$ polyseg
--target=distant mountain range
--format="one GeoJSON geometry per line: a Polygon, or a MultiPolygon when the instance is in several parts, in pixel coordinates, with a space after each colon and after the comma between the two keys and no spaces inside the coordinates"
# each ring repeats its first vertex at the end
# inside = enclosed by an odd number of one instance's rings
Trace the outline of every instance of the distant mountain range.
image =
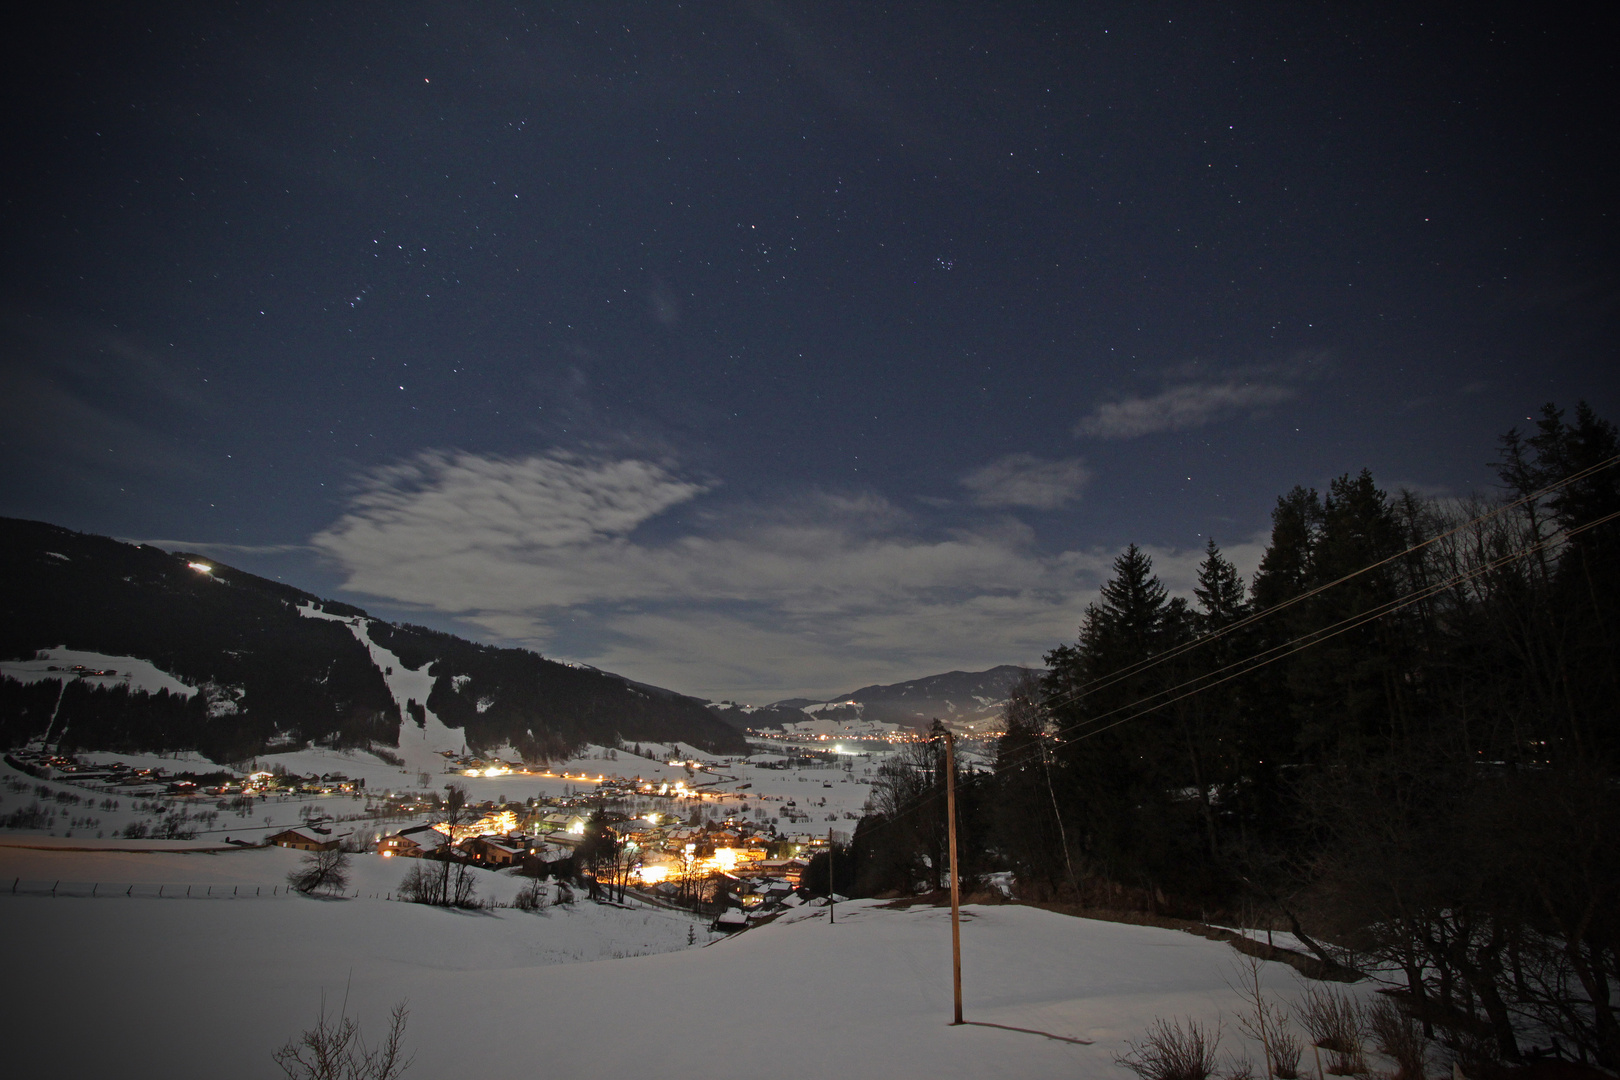
{"type": "Polygon", "coordinates": [[[960,730],[998,719],[1014,682],[1025,669],[1011,665],[1003,665],[979,672],[953,671],[889,685],[872,685],[822,701],[800,698],[787,699],[761,707],[749,707],[730,702],[711,703],[711,710],[738,729],[776,727],[813,718],[874,721],[918,729],[926,727],[936,718],[960,730]]]}
{"type": "Polygon", "coordinates": [[[49,733],[64,746],[134,752],[194,749],[223,762],[312,742],[340,747],[390,748],[412,763],[441,749],[506,750],[532,760],[562,757],[587,742],[684,742],[715,752],[745,752],[745,739],[697,699],[600,671],[550,661],[528,650],[485,646],[427,628],[372,619],[358,607],[327,600],[196,555],[134,545],[37,522],[0,518],[0,659],[8,676],[0,679],[0,746],[14,746],[49,733]],[[104,656],[108,673],[45,674],[40,651],[61,648],[104,656]],[[131,670],[150,673],[154,667],[180,684],[130,681],[131,670]]]}

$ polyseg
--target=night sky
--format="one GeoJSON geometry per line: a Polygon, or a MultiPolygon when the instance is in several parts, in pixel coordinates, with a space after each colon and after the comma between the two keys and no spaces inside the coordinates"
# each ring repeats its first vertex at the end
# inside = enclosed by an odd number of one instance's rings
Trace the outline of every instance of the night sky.
{"type": "Polygon", "coordinates": [[[1030,663],[1068,639],[1118,549],[1134,540],[1182,590],[1208,536],[1252,570],[1279,493],[1369,467],[1383,486],[1442,496],[1490,490],[1496,437],[1552,400],[1619,420],[1615,20],[1578,21],[1574,5],[592,3],[54,5],[8,32],[0,285],[0,514],[192,550],[405,620],[595,665],[701,696],[759,702],[1002,663],[1030,663]]]}

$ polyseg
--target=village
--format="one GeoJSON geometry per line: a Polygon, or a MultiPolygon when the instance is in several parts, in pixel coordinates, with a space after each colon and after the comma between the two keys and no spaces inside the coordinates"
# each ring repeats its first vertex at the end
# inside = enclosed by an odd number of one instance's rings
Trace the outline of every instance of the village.
{"type": "MultiPolygon", "coordinates": [[[[807,902],[800,889],[809,860],[831,842],[847,843],[862,812],[877,764],[897,740],[829,742],[807,731],[797,741],[761,739],[748,757],[714,757],[686,747],[588,747],[569,761],[537,766],[508,756],[440,751],[438,774],[401,770],[371,754],[310,750],[232,769],[201,762],[157,763],[145,757],[73,756],[20,748],[6,754],[6,765],[40,781],[35,813],[16,825],[68,836],[217,840],[234,848],[273,847],[400,860],[402,878],[409,859],[458,864],[554,883],[555,901],[575,895],[687,910],[729,932],[807,902]],[[67,814],[81,806],[95,813],[67,814]]],[[[26,784],[14,776],[10,789],[25,794],[26,784]]]]}

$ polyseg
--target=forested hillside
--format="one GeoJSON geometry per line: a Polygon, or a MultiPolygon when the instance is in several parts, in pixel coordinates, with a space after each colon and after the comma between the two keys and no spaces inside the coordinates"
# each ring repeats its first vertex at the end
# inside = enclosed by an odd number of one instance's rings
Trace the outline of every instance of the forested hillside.
{"type": "Polygon", "coordinates": [[[0,519],[0,659],[25,659],[55,646],[147,660],[199,691],[189,697],[76,680],[24,683],[0,678],[0,743],[10,746],[41,735],[54,714],[66,748],[81,746],[129,751],[197,749],[219,760],[238,760],[272,747],[313,741],[338,746],[397,746],[400,727],[430,709],[475,749],[507,744],[535,759],[563,755],[587,741],[683,741],[717,750],[741,749],[743,740],[693,698],[634,684],[612,674],[551,662],[529,651],[480,645],[435,631],[371,620],[360,610],[202,558],[65,530],[45,523],[0,519]],[[356,621],[407,669],[427,668],[434,680],[426,702],[397,701],[377,663],[346,622],[300,615],[300,607],[356,621]]]}
{"type": "MultiPolygon", "coordinates": [[[[1015,693],[993,773],[962,777],[964,873],[1011,868],[1025,894],[1104,907],[1141,907],[1193,916],[1259,914],[1346,949],[1351,963],[1385,962],[1403,975],[1414,1013],[1477,1062],[1519,1059],[1525,1030],[1543,1031],[1610,1069],[1620,1067],[1620,1017],[1610,997],[1620,980],[1620,475],[1616,429],[1582,405],[1571,418],[1549,404],[1532,432],[1508,432],[1497,448],[1497,498],[1433,499],[1384,492],[1367,472],[1341,475],[1321,491],[1298,487],[1277,499],[1270,541],[1253,581],[1246,583],[1211,541],[1191,599],[1168,596],[1144,551],[1128,546],[1072,642],[1048,653],[1049,673],[1015,693]]],[[[856,837],[851,869],[867,892],[893,887],[940,864],[945,829],[938,744],[918,747],[912,766],[885,769],[856,837]]]]}

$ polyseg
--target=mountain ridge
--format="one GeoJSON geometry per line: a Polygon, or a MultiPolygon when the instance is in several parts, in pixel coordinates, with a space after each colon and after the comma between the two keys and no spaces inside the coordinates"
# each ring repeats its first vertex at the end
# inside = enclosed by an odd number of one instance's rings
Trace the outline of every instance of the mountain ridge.
{"type": "Polygon", "coordinates": [[[710,703],[711,710],[737,728],[779,727],[818,717],[882,722],[914,729],[926,728],[935,718],[966,727],[979,727],[999,718],[1012,684],[1026,669],[1016,665],[1000,665],[978,672],[955,670],[891,684],[874,684],[824,700],[789,698],[758,707],[744,707],[731,702],[710,703]]]}
{"type": "Polygon", "coordinates": [[[54,720],[71,745],[126,751],[196,749],[218,760],[240,760],[279,745],[315,742],[339,746],[400,748],[401,741],[437,721],[475,751],[504,747],[534,761],[556,758],[587,742],[682,741],[717,752],[741,752],[746,743],[697,699],[610,673],[551,661],[529,650],[486,645],[423,627],[373,618],[361,608],[250,574],[217,560],[19,519],[0,518],[0,658],[18,662],[58,647],[147,660],[200,692],[191,695],[153,694],[74,676],[28,682],[0,678],[0,742],[10,746],[41,736],[54,720]]]}

